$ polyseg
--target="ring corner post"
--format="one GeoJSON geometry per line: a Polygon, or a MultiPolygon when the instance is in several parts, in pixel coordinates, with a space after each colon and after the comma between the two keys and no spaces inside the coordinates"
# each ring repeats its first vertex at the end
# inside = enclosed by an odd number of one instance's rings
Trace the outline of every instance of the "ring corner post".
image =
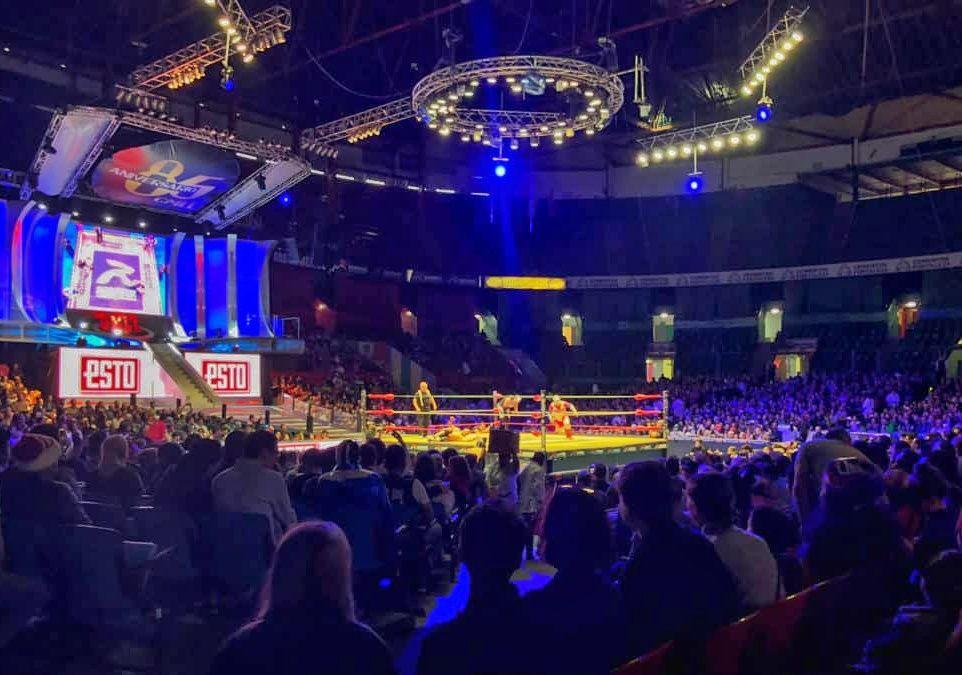
{"type": "Polygon", "coordinates": [[[360,390],[358,410],[356,424],[358,434],[364,431],[364,419],[367,407],[367,394],[366,389],[362,386],[360,390]]]}
{"type": "Polygon", "coordinates": [[[540,428],[541,436],[540,441],[541,447],[541,451],[547,455],[547,432],[546,415],[547,411],[546,400],[546,391],[543,389],[540,390],[540,428]]]}

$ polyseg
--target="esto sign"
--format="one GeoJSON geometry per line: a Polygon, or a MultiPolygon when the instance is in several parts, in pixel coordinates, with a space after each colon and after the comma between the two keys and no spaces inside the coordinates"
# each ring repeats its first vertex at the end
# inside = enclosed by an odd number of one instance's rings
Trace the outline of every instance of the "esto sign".
{"type": "Polygon", "coordinates": [[[140,360],[133,358],[122,358],[91,356],[82,356],[80,360],[80,393],[85,394],[99,394],[122,395],[137,394],[140,389],[140,360]]]}
{"type": "Polygon", "coordinates": [[[242,393],[247,393],[250,389],[251,368],[249,363],[245,361],[225,361],[205,359],[201,362],[200,373],[215,392],[219,394],[242,393]]]}

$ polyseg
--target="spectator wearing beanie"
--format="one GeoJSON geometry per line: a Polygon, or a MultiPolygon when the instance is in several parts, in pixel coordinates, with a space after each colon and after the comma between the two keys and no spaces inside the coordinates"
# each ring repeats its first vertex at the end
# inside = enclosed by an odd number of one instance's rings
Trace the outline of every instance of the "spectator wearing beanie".
{"type": "Polygon", "coordinates": [[[69,486],[54,479],[61,453],[60,445],[49,437],[25,433],[20,440],[11,450],[11,466],[0,475],[0,512],[6,518],[49,524],[89,524],[90,520],[80,505],[76,496],[69,486]]]}

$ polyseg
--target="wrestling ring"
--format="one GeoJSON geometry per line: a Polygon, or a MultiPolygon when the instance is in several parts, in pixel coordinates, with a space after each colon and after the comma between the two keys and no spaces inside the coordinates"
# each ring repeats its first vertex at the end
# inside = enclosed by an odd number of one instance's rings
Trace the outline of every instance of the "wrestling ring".
{"type": "Polygon", "coordinates": [[[496,391],[484,394],[432,394],[437,409],[419,411],[414,408],[414,395],[387,393],[361,393],[360,422],[367,435],[381,438],[386,443],[401,441],[414,451],[453,447],[460,451],[481,455],[488,448],[491,429],[506,429],[519,433],[519,453],[522,458],[530,458],[537,450],[546,453],[549,471],[555,473],[582,469],[595,462],[623,464],[632,461],[666,457],[668,393],[648,394],[563,395],[544,392],[523,395],[503,394],[496,391]]]}

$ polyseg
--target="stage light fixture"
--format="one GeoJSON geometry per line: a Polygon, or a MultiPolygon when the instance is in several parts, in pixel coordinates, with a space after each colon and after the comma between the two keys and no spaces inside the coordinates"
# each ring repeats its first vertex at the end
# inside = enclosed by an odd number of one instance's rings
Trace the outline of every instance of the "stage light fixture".
{"type": "Polygon", "coordinates": [[[497,163],[494,168],[494,175],[499,178],[503,178],[507,173],[506,166],[502,163],[497,163]]]}
{"type": "Polygon", "coordinates": [[[774,114],[773,100],[767,95],[758,100],[755,116],[757,121],[760,123],[765,123],[771,120],[774,114]]]}
{"type": "Polygon", "coordinates": [[[712,150],[719,151],[724,147],[724,140],[719,137],[714,137],[711,142],[711,146],[712,150]]]}
{"type": "Polygon", "coordinates": [[[649,165],[650,160],[646,153],[642,152],[636,156],[636,161],[639,165],[644,167],[649,165]]]}
{"type": "Polygon", "coordinates": [[[697,144],[696,148],[699,153],[703,153],[708,151],[708,144],[702,141],[697,144]]]}
{"type": "Polygon", "coordinates": [[[519,148],[519,142],[516,138],[512,138],[509,143],[509,146],[511,150],[518,150],[519,148]]]}
{"type": "Polygon", "coordinates": [[[745,139],[748,144],[753,144],[759,140],[760,136],[759,132],[753,129],[745,134],[745,139]]]}
{"type": "Polygon", "coordinates": [[[739,146],[741,142],[741,138],[739,134],[733,132],[728,138],[728,142],[730,146],[735,147],[739,146]]]}
{"type": "Polygon", "coordinates": [[[103,217],[104,222],[109,223],[107,224],[112,223],[114,222],[114,218],[113,216],[109,214],[105,214],[103,217]]]}
{"type": "Polygon", "coordinates": [[[220,84],[221,88],[228,92],[234,91],[235,83],[233,78],[234,72],[231,66],[227,65],[222,68],[220,84]]]}
{"type": "Polygon", "coordinates": [[[290,207],[293,203],[293,197],[291,192],[288,191],[281,194],[278,200],[281,206],[286,207],[290,207]]]}
{"type": "Polygon", "coordinates": [[[48,210],[48,208],[47,204],[43,202],[39,202],[37,205],[39,209],[44,211],[48,210]]]}
{"type": "Polygon", "coordinates": [[[247,53],[249,54],[245,54],[242,58],[242,61],[247,64],[253,62],[254,58],[253,54],[247,53]]]}
{"type": "Polygon", "coordinates": [[[686,157],[690,156],[692,154],[693,150],[692,146],[689,144],[684,144],[681,149],[682,155],[686,157]]]}
{"type": "Polygon", "coordinates": [[[696,194],[701,192],[704,186],[704,181],[700,172],[695,172],[688,175],[685,186],[688,193],[692,194],[696,194]]]}
{"type": "Polygon", "coordinates": [[[218,25],[222,28],[226,28],[230,27],[230,19],[226,16],[222,16],[218,18],[218,25]]]}
{"type": "Polygon", "coordinates": [[[651,160],[657,163],[660,162],[664,159],[664,155],[663,150],[657,149],[652,152],[651,160]]]}
{"type": "Polygon", "coordinates": [[[137,224],[140,229],[146,229],[148,224],[145,220],[139,220],[137,224]]]}
{"type": "Polygon", "coordinates": [[[673,159],[677,158],[678,154],[678,150],[673,146],[669,146],[667,150],[666,149],[666,154],[669,159],[673,159]]]}

